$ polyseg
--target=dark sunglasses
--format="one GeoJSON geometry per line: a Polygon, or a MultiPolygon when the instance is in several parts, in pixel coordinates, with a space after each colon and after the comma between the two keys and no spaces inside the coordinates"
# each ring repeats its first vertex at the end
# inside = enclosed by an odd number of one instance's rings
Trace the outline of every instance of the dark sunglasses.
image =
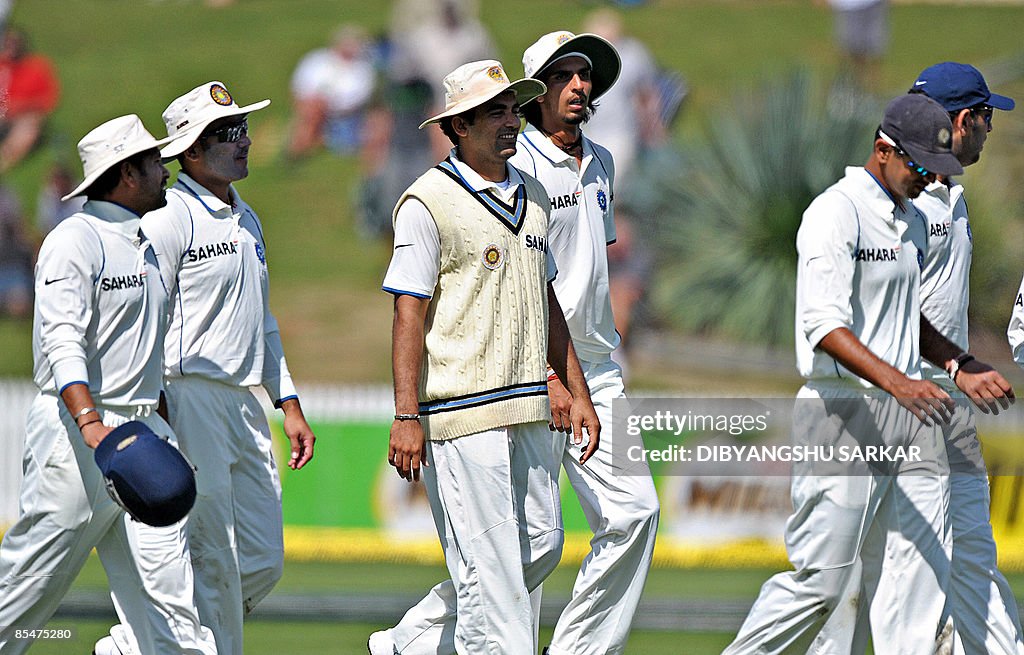
{"type": "Polygon", "coordinates": [[[220,142],[238,142],[242,137],[247,135],[248,129],[247,119],[243,119],[241,122],[223,127],[219,129],[203,133],[201,136],[207,138],[217,137],[220,142]]]}
{"type": "Polygon", "coordinates": [[[987,129],[991,130],[994,108],[988,105],[982,104],[969,108],[969,110],[974,116],[981,115],[983,119],[987,129]]]}
{"type": "Polygon", "coordinates": [[[932,174],[928,169],[915,163],[911,158],[908,152],[903,149],[896,140],[879,130],[878,129],[876,138],[880,138],[891,146],[892,146],[897,155],[904,159],[907,167],[923,177],[927,177],[932,174]]]}

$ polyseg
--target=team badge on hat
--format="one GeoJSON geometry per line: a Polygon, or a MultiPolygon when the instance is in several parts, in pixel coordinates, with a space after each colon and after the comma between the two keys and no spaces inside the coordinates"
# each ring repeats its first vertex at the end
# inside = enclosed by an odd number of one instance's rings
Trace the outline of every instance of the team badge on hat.
{"type": "Polygon", "coordinates": [[[503,250],[496,244],[490,244],[483,250],[482,261],[484,266],[490,270],[496,270],[501,267],[504,262],[503,250]]]}
{"type": "Polygon", "coordinates": [[[219,84],[213,84],[210,88],[210,95],[214,102],[222,106],[229,106],[232,104],[233,100],[230,94],[225,87],[219,84]]]}
{"type": "Polygon", "coordinates": [[[507,80],[501,67],[499,66],[495,66],[488,69],[487,74],[490,78],[500,83],[507,83],[507,80]]]}

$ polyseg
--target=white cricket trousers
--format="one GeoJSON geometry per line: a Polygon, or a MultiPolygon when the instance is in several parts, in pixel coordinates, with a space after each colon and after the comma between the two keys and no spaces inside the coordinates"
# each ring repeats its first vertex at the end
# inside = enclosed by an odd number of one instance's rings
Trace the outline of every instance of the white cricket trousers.
{"type": "Polygon", "coordinates": [[[902,463],[896,476],[889,470],[868,469],[853,463],[794,462],[791,492],[794,510],[785,527],[787,551],[796,571],[774,575],[765,585],[733,642],[722,655],[803,653],[841,601],[861,558],[873,636],[887,655],[918,655],[932,652],[945,622],[945,590],[949,581],[951,538],[948,518],[948,465],[940,430],[925,426],[892,398],[882,393],[858,395],[856,390],[804,387],[799,391],[794,412],[793,441],[796,446],[835,447],[838,456],[842,447],[882,445],[920,448],[920,461],[902,463]]]}
{"type": "Polygon", "coordinates": [[[633,445],[642,446],[642,437],[613,430],[612,401],[625,397],[620,365],[610,359],[596,362],[581,361],[593,402],[602,426],[601,446],[585,465],[578,463],[582,448],[573,444],[570,436],[564,437],[562,463],[592,531],[591,550],[583,561],[575,582],[570,602],[557,620],[549,650],[550,655],[616,655],[623,653],[651,564],[660,512],[660,506],[648,465],[624,460],[623,454],[633,445]]]}
{"type": "Polygon", "coordinates": [[[243,618],[270,592],[281,576],[283,568],[283,527],[280,480],[273,455],[269,425],[260,403],[250,390],[192,376],[165,380],[170,422],[178,436],[181,449],[197,467],[197,499],[187,524],[195,576],[196,600],[202,622],[213,630],[220,655],[243,655],[243,618]]]}
{"type": "Polygon", "coordinates": [[[424,483],[451,578],[437,585],[389,631],[398,652],[407,655],[453,653],[460,655],[535,655],[537,651],[530,591],[538,587],[559,562],[564,538],[558,484],[559,463],[562,451],[562,435],[549,430],[546,423],[538,422],[487,431],[450,440],[427,442],[427,467],[422,469],[424,483]]]}
{"type": "MultiPolygon", "coordinates": [[[[101,473],[64,404],[55,394],[38,394],[28,412],[19,518],[6,534],[0,547],[0,652],[9,655],[25,653],[32,641],[13,638],[16,629],[42,628],[52,616],[95,546],[107,575],[115,608],[122,622],[132,626],[141,655],[215,655],[212,635],[200,625],[193,599],[193,578],[183,521],[161,529],[135,521],[108,497],[101,473]]],[[[96,406],[105,425],[116,426],[133,419],[146,423],[156,434],[175,439],[170,427],[149,408],[96,406]]]]}
{"type": "MultiPolygon", "coordinates": [[[[953,544],[947,611],[952,614],[955,631],[953,651],[956,655],[1024,655],[1024,643],[1016,600],[1008,583],[997,567],[996,547],[990,521],[990,500],[988,479],[977,434],[973,405],[961,392],[950,391],[958,405],[949,424],[941,426],[950,468],[950,516],[953,544]]],[[[816,640],[812,653],[865,652],[869,627],[862,606],[860,622],[856,627],[861,580],[859,574],[850,583],[845,600],[816,640]]]]}

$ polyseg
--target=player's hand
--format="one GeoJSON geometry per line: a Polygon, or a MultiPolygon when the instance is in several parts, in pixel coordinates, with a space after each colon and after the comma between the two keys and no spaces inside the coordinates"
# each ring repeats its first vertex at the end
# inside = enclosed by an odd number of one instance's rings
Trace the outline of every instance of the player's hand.
{"type": "Polygon", "coordinates": [[[571,410],[571,424],[574,444],[579,445],[583,443],[583,431],[586,430],[589,440],[579,461],[583,464],[597,451],[600,441],[601,426],[589,394],[582,394],[574,399],[571,410]]]}
{"type": "Polygon", "coordinates": [[[947,393],[936,385],[928,381],[905,378],[891,392],[899,403],[910,411],[925,425],[930,425],[940,423],[948,423],[956,404],[947,393]]]}
{"type": "Polygon", "coordinates": [[[91,449],[95,449],[99,444],[114,428],[106,426],[100,421],[93,421],[80,428],[81,433],[86,444],[91,449]]]}
{"type": "Polygon", "coordinates": [[[568,433],[572,431],[571,413],[573,402],[573,397],[557,377],[548,380],[548,391],[551,409],[551,421],[548,426],[550,430],[568,433]]]}
{"type": "Polygon", "coordinates": [[[422,426],[419,421],[409,420],[401,421],[395,420],[391,426],[388,459],[389,464],[395,467],[400,477],[410,481],[418,481],[420,477],[420,466],[428,466],[425,457],[425,438],[422,426]]]}
{"type": "Polygon", "coordinates": [[[284,414],[283,429],[290,442],[291,451],[287,466],[294,470],[302,469],[313,457],[315,437],[305,418],[297,399],[290,399],[281,404],[284,414]]]}
{"type": "Polygon", "coordinates": [[[954,380],[956,384],[974,403],[981,412],[998,414],[1001,409],[1008,409],[1015,400],[1015,396],[1011,385],[1000,373],[986,363],[976,360],[969,360],[959,369],[954,380]]]}

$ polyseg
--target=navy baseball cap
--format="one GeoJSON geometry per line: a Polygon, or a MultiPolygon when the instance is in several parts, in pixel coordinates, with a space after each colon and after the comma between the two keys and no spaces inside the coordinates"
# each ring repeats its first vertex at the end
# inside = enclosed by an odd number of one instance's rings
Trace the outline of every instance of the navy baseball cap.
{"type": "Polygon", "coordinates": [[[948,113],[939,103],[927,96],[919,94],[907,94],[895,98],[886,108],[879,132],[908,154],[912,160],[929,171],[944,176],[957,175],[963,172],[962,165],[952,153],[952,125],[948,113]]]}
{"type": "Polygon", "coordinates": [[[185,517],[194,505],[196,494],[194,469],[179,451],[168,441],[159,437],[143,422],[131,421],[116,428],[108,434],[95,449],[94,459],[104,476],[108,492],[113,500],[121,506],[136,520],[156,527],[172,525],[185,517]]]}
{"type": "Polygon", "coordinates": [[[988,105],[996,109],[1007,111],[1015,109],[1014,99],[997,94],[991,93],[981,72],[971,65],[953,62],[943,62],[929,67],[921,72],[909,91],[913,93],[923,93],[940,103],[949,113],[980,105],[988,105]]]}

